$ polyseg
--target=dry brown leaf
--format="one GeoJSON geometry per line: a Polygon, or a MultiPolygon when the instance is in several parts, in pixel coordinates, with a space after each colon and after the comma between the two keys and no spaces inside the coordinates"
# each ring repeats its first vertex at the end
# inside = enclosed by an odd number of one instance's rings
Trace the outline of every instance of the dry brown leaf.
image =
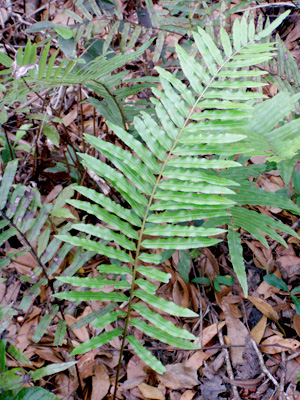
{"type": "Polygon", "coordinates": [[[225,323],[225,321],[221,321],[223,322],[213,324],[204,329],[202,334],[202,338],[201,347],[202,347],[206,346],[215,335],[224,327],[225,323]]]}
{"type": "Polygon", "coordinates": [[[300,347],[300,342],[294,339],[285,339],[277,335],[276,335],[269,337],[262,342],[261,345],[261,351],[268,354],[275,354],[280,353],[284,351],[295,350],[300,347]]]}
{"type": "MultiPolygon", "coordinates": [[[[79,340],[83,342],[89,340],[89,334],[87,329],[84,325],[83,327],[76,329],[72,330],[72,331],[79,340]]],[[[68,314],[65,315],[65,319],[66,321],[68,326],[70,327],[72,324],[77,322],[77,319],[72,316],[68,314]]]]}
{"type": "Polygon", "coordinates": [[[166,366],[166,372],[162,375],[158,375],[158,380],[166,387],[171,389],[176,390],[184,388],[186,389],[190,389],[199,384],[197,376],[197,372],[194,368],[187,367],[180,363],[169,365],[166,366]]]}
{"type": "Polygon", "coordinates": [[[127,365],[126,371],[127,375],[127,379],[130,380],[138,377],[142,377],[146,378],[148,374],[144,371],[148,368],[147,366],[138,356],[134,355],[129,361],[127,365]]]}
{"type": "Polygon", "coordinates": [[[188,390],[184,392],[180,398],[180,400],[192,400],[196,393],[197,392],[190,390],[188,390]]]}
{"type": "Polygon", "coordinates": [[[254,339],[257,344],[259,344],[262,339],[263,338],[266,327],[267,321],[267,317],[264,315],[263,315],[259,322],[252,328],[251,333],[252,338],[254,339]]]}
{"type": "MultiPolygon", "coordinates": [[[[244,325],[239,318],[235,317],[234,313],[231,312],[231,306],[226,301],[225,297],[222,302],[222,308],[225,315],[225,320],[227,328],[227,335],[231,343],[237,345],[244,346],[246,342],[246,338],[247,338],[249,334],[247,329],[244,325]]],[[[245,363],[245,359],[243,357],[243,353],[244,347],[231,347],[230,352],[231,358],[233,365],[241,364],[245,363]]]]}
{"type": "Polygon", "coordinates": [[[146,399],[150,399],[165,400],[165,397],[163,393],[158,389],[145,383],[142,383],[138,385],[138,387],[142,394],[146,399]]]}
{"type": "Polygon", "coordinates": [[[107,394],[110,387],[110,380],[107,372],[105,367],[101,364],[98,364],[95,370],[95,373],[92,379],[92,389],[91,400],[102,400],[106,395],[107,394]]]}
{"type": "Polygon", "coordinates": [[[249,296],[248,295],[248,300],[261,312],[268,318],[274,321],[278,321],[279,317],[278,313],[274,310],[272,306],[263,299],[257,297],[249,296]]]}
{"type": "Polygon", "coordinates": [[[140,377],[137,377],[127,380],[122,384],[121,389],[122,390],[129,390],[133,388],[138,386],[139,385],[144,381],[146,377],[142,376],[138,376],[140,377]]]}
{"type": "Polygon", "coordinates": [[[185,362],[184,366],[189,367],[197,370],[202,366],[204,361],[208,359],[210,356],[210,354],[201,350],[196,352],[185,362]]]}
{"type": "MultiPolygon", "coordinates": [[[[265,299],[268,299],[273,293],[277,293],[281,290],[270,285],[265,281],[263,281],[259,286],[256,291],[257,294],[260,295],[264,296],[265,299]]],[[[279,278],[281,279],[281,275],[277,268],[273,273],[279,278]]]]}

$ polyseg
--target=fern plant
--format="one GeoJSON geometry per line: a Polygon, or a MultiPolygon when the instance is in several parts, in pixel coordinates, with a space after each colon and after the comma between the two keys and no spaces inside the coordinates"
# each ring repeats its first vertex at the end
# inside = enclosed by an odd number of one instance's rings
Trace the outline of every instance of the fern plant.
{"type": "MultiPolygon", "coordinates": [[[[187,349],[199,349],[196,336],[180,328],[158,314],[155,309],[174,316],[193,318],[198,316],[195,311],[181,307],[156,295],[157,286],[149,280],[166,283],[171,276],[153,267],[161,262],[161,250],[176,249],[182,250],[212,246],[221,241],[220,235],[227,231],[217,227],[225,222],[228,226],[228,241],[232,263],[246,296],[247,285],[240,238],[238,230],[241,226],[268,247],[267,241],[261,231],[286,245],[276,229],[298,237],[292,229],[280,222],[240,206],[247,204],[246,190],[250,190],[246,179],[254,172],[233,159],[237,153],[265,155],[276,161],[288,157],[299,148],[299,143],[289,131],[293,120],[286,129],[273,129],[282,116],[272,116],[268,123],[270,104],[259,89],[265,84],[257,80],[266,73],[253,67],[274,57],[275,43],[263,42],[288,14],[288,11],[259,33],[255,34],[254,21],[246,15],[239,21],[234,22],[232,40],[222,27],[220,35],[223,51],[219,49],[210,36],[201,28],[194,32],[194,39],[202,59],[199,63],[181,47],[177,46],[177,54],[185,77],[184,82],[162,68],[157,67],[162,90],[153,87],[154,96],[151,100],[155,108],[155,116],[142,111],[133,123],[139,135],[138,140],[116,124],[107,123],[125,146],[121,147],[89,135],[85,135],[87,141],[110,161],[109,165],[88,154],[80,154],[83,164],[105,179],[123,198],[123,206],[93,189],[77,186],[75,190],[87,200],[70,200],[69,204],[99,219],[101,226],[84,223],[75,223],[72,228],[80,232],[77,236],[57,235],[58,239],[108,257],[113,264],[97,266],[101,275],[95,278],[57,277],[58,281],[75,287],[100,289],[109,284],[115,289],[111,292],[84,290],[73,290],[56,294],[57,298],[73,301],[89,301],[112,302],[115,311],[109,311],[91,322],[98,329],[119,320],[125,320],[124,329],[116,328],[103,333],[76,347],[71,354],[77,355],[98,347],[121,335],[122,339],[119,369],[116,377],[115,398],[123,350],[127,343],[152,368],[159,373],[166,371],[164,365],[148,351],[133,334],[132,327],[171,346],[187,349]],[[120,275],[121,279],[111,280],[105,279],[105,274],[120,275]],[[206,220],[204,226],[193,226],[194,220],[206,220]]],[[[278,199],[282,206],[296,213],[300,211],[291,201],[282,197],[278,199]]],[[[287,116],[297,98],[284,93],[287,105],[283,112],[287,116]]],[[[254,199],[249,195],[249,204],[259,204],[259,198],[254,199]]]]}

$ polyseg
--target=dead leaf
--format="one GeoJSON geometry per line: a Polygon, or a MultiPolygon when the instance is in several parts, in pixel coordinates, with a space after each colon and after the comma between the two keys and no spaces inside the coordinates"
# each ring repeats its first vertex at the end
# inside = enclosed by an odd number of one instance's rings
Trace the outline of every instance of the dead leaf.
{"type": "Polygon", "coordinates": [[[221,321],[223,322],[213,324],[204,329],[202,334],[202,338],[201,347],[202,347],[206,346],[215,335],[224,327],[225,323],[225,321],[221,321]]]}
{"type": "MultiPolygon", "coordinates": [[[[84,325],[83,327],[76,329],[72,330],[72,331],[79,340],[83,342],[89,340],[89,334],[86,327],[84,325]]],[[[65,319],[66,321],[68,326],[70,327],[72,324],[77,322],[77,319],[72,316],[68,314],[65,315],[65,319]]]]}
{"type": "Polygon", "coordinates": [[[180,363],[169,365],[166,366],[166,372],[162,375],[158,375],[158,380],[166,387],[175,390],[182,389],[180,388],[190,389],[199,384],[197,376],[197,371],[193,368],[187,367],[180,363]]]}
{"type": "Polygon", "coordinates": [[[263,315],[259,322],[252,328],[251,332],[251,336],[255,341],[258,345],[259,344],[263,337],[265,332],[267,321],[267,317],[264,315],[263,315]]]}
{"type": "Polygon", "coordinates": [[[276,354],[285,351],[293,350],[294,352],[299,346],[300,348],[300,342],[294,339],[285,339],[277,335],[272,336],[266,339],[261,343],[262,347],[260,348],[262,352],[269,354],[276,354]]]}
{"type": "Polygon", "coordinates": [[[145,383],[142,383],[138,385],[138,387],[142,394],[146,399],[150,399],[165,400],[165,397],[163,393],[158,389],[145,383]]]}
{"type": "Polygon", "coordinates": [[[191,390],[187,390],[187,392],[186,390],[180,398],[180,400],[192,400],[196,393],[196,392],[191,390]]]}
{"type": "Polygon", "coordinates": [[[222,302],[222,308],[224,312],[226,320],[227,331],[227,335],[231,343],[237,345],[241,345],[242,347],[231,347],[230,352],[231,358],[233,365],[241,364],[245,363],[243,356],[243,348],[246,342],[246,338],[247,338],[249,334],[247,329],[244,325],[231,311],[231,306],[226,301],[225,297],[222,302]]]}
{"type": "Polygon", "coordinates": [[[91,400],[102,400],[106,395],[107,394],[110,387],[110,380],[107,372],[105,367],[101,364],[98,364],[95,370],[95,374],[92,379],[92,389],[91,400]]]}
{"type": "Polygon", "coordinates": [[[196,370],[197,370],[202,366],[204,361],[208,359],[211,356],[208,353],[201,350],[196,352],[185,362],[185,366],[188,367],[192,368],[196,370]]]}
{"type": "Polygon", "coordinates": [[[249,296],[248,295],[248,300],[260,311],[268,318],[274,321],[278,321],[279,317],[278,313],[274,310],[272,306],[263,299],[257,297],[249,296]]]}

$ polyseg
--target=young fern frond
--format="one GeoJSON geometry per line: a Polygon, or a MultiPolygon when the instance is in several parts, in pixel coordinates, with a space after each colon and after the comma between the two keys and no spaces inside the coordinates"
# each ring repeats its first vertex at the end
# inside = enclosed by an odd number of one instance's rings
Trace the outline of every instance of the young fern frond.
{"type": "MultiPolygon", "coordinates": [[[[241,68],[250,67],[274,57],[275,43],[258,43],[260,39],[270,34],[289,13],[285,13],[256,36],[253,21],[247,22],[247,15],[240,22],[236,20],[233,29],[233,44],[223,28],[220,36],[224,52],[220,51],[210,36],[202,28],[194,33],[195,42],[202,57],[202,63],[197,62],[181,47],[177,45],[177,53],[187,84],[161,68],[157,68],[162,90],[152,89],[156,97],[151,99],[157,115],[142,113],[134,119],[134,126],[140,137],[136,139],[118,125],[107,123],[121,141],[127,146],[128,150],[85,134],[86,139],[110,161],[110,166],[87,154],[81,154],[84,166],[106,179],[121,195],[126,206],[120,204],[91,189],[78,187],[77,191],[90,201],[70,200],[70,205],[95,216],[112,229],[96,227],[90,224],[77,224],[72,227],[80,232],[80,236],[58,235],[59,239],[128,264],[123,267],[117,265],[97,267],[102,273],[129,274],[130,290],[126,293],[126,288],[117,292],[118,282],[106,281],[108,285],[115,286],[115,290],[109,294],[101,291],[76,291],[58,293],[55,297],[72,300],[92,300],[120,302],[128,302],[125,320],[120,360],[127,338],[134,351],[159,374],[164,371],[163,365],[149,353],[136,338],[129,334],[129,327],[132,326],[148,335],[172,346],[190,349],[200,348],[191,333],[183,331],[153,311],[157,308],[170,315],[193,318],[198,314],[155,295],[156,287],[147,278],[165,282],[169,279],[168,275],[149,267],[153,264],[159,264],[161,257],[159,253],[161,249],[188,249],[211,246],[221,242],[219,236],[225,230],[217,228],[219,219],[228,223],[233,265],[239,277],[244,278],[245,272],[237,227],[246,228],[265,244],[268,244],[257,228],[257,219],[253,217],[253,224],[247,220],[251,212],[235,206],[235,189],[239,190],[240,182],[222,175],[222,171],[243,169],[240,163],[229,159],[236,154],[237,145],[240,152],[248,152],[248,139],[252,128],[252,111],[255,100],[267,97],[259,92],[249,90],[261,86],[260,82],[251,81],[251,77],[263,75],[263,71],[241,68]],[[189,222],[206,219],[213,221],[212,226],[191,226],[189,222]],[[151,324],[133,317],[133,311],[141,317],[151,324]],[[216,156],[212,158],[200,157],[208,154],[216,156]],[[157,250],[157,254],[149,253],[148,249],[157,250]]],[[[107,342],[121,333],[117,328],[78,346],[71,354],[80,354],[107,342]]],[[[58,280],[79,287],[101,287],[105,281],[96,278],[86,280],[58,278],[58,280]]],[[[279,236],[273,229],[279,229],[295,234],[291,229],[263,217],[264,231],[279,241],[279,236]]],[[[107,321],[123,318],[124,313],[115,313],[107,321]]],[[[273,148],[268,148],[269,155],[278,155],[273,148]]],[[[243,289],[247,295],[246,282],[242,279],[243,289]]],[[[295,99],[288,97],[291,104],[295,99]]]]}

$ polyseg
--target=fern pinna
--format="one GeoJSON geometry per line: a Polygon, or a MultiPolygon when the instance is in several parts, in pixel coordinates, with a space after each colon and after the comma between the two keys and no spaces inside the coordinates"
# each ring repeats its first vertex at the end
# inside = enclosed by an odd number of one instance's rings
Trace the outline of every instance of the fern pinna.
{"type": "MultiPolygon", "coordinates": [[[[81,223],[74,224],[73,228],[80,232],[79,236],[59,235],[58,238],[72,245],[94,251],[116,261],[111,265],[100,265],[98,269],[101,275],[95,278],[57,277],[59,281],[83,288],[101,288],[107,285],[115,287],[112,292],[82,290],[58,293],[56,297],[73,301],[96,300],[115,303],[114,309],[95,319],[92,324],[98,329],[125,317],[125,327],[105,332],[78,346],[72,351],[72,355],[80,354],[108,342],[119,335],[123,335],[120,362],[124,347],[129,343],[132,349],[152,368],[160,374],[166,370],[163,364],[151,354],[129,330],[130,326],[171,346],[187,349],[198,349],[199,345],[196,337],[186,330],[181,329],[154,311],[158,309],[175,316],[197,318],[197,313],[155,295],[157,287],[147,279],[168,283],[169,275],[152,266],[161,262],[160,249],[191,249],[215,245],[222,240],[218,236],[226,231],[217,227],[219,218],[224,218],[228,226],[228,239],[232,262],[246,295],[247,287],[238,228],[246,229],[266,245],[268,244],[261,231],[282,241],[275,228],[295,235],[293,230],[277,221],[241,207],[242,201],[235,203],[235,195],[239,193],[240,181],[222,175],[222,171],[243,170],[242,165],[232,159],[238,153],[255,154],[255,148],[260,155],[262,151],[255,143],[251,143],[253,137],[260,137],[265,144],[263,151],[266,156],[281,157],[273,144],[279,138],[270,136],[270,131],[256,133],[253,121],[253,107],[256,101],[266,98],[259,89],[264,84],[257,79],[267,73],[260,69],[248,68],[269,60],[274,56],[275,43],[259,42],[273,31],[289,13],[285,13],[257,35],[254,31],[254,21],[247,22],[248,16],[244,16],[240,22],[236,19],[233,28],[232,42],[224,29],[220,30],[221,51],[211,37],[202,28],[194,33],[194,40],[202,59],[196,60],[181,47],[177,45],[177,54],[185,77],[183,82],[167,71],[157,67],[162,90],[152,89],[156,97],[151,99],[157,114],[152,116],[142,111],[134,121],[135,130],[139,135],[138,140],[119,126],[107,123],[128,149],[123,148],[86,134],[86,140],[110,161],[109,165],[87,154],[80,154],[84,165],[108,181],[127,203],[126,208],[93,189],[78,186],[76,190],[88,200],[69,200],[71,205],[96,217],[110,228],[81,223]],[[196,220],[212,221],[212,227],[191,225],[196,220]],[[104,274],[120,275],[122,279],[110,280],[103,279],[104,274]],[[202,155],[215,155],[208,159],[202,155]],[[118,310],[117,303],[123,303],[118,310]]],[[[259,104],[255,117],[263,119],[266,115],[263,103],[259,104]]],[[[296,100],[287,96],[290,105],[296,100]]],[[[294,205],[290,200],[287,207],[293,209],[294,205]]]]}

